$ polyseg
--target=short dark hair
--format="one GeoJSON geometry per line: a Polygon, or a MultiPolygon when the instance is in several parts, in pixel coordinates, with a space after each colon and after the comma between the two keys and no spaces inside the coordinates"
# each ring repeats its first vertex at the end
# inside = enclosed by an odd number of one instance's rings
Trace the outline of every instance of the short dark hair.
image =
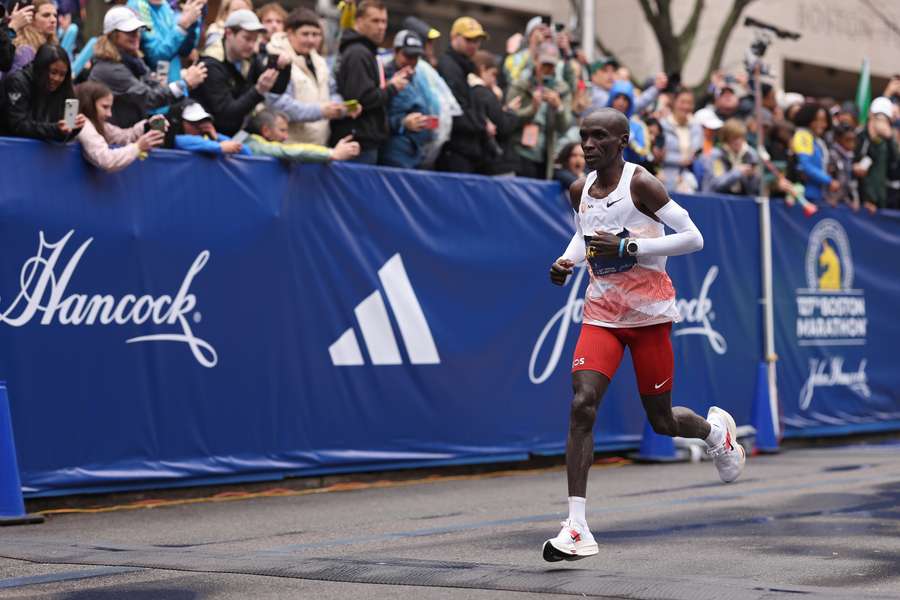
{"type": "Polygon", "coordinates": [[[580,145],[580,142],[570,142],[563,146],[559,153],[557,157],[557,163],[562,169],[566,169],[569,160],[576,147],[580,145]]]}
{"type": "Polygon", "coordinates": [[[826,109],[819,102],[811,101],[803,104],[796,113],[793,118],[794,124],[799,127],[809,127],[816,117],[819,111],[823,111],[826,117],[827,129],[831,129],[832,124],[830,115],[826,109]]]}
{"type": "Polygon", "coordinates": [[[386,10],[386,6],[383,0],[363,0],[359,3],[357,11],[357,17],[363,17],[369,9],[376,10],[386,10]]]}
{"type": "Polygon", "coordinates": [[[483,50],[477,51],[472,60],[475,66],[476,73],[491,69],[498,68],[498,62],[496,56],[491,52],[483,50]]]}
{"type": "Polygon", "coordinates": [[[251,119],[247,129],[252,133],[255,133],[261,135],[263,127],[273,128],[278,118],[283,118],[286,122],[290,122],[289,117],[284,113],[270,109],[266,109],[259,112],[251,119]]]}
{"type": "Polygon", "coordinates": [[[304,26],[311,26],[321,29],[321,24],[318,15],[313,11],[304,7],[298,7],[289,13],[285,22],[285,29],[292,31],[304,26]]]}

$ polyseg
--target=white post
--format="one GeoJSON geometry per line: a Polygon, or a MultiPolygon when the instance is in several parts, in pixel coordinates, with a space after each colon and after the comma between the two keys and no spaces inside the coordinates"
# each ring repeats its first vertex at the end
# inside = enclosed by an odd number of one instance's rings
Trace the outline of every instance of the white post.
{"type": "Polygon", "coordinates": [[[596,0],[582,0],[582,12],[581,16],[582,32],[582,46],[588,63],[593,62],[595,55],[595,8],[596,0]]]}
{"type": "Polygon", "coordinates": [[[781,435],[779,417],[777,381],[774,323],[774,306],[772,248],[770,200],[767,190],[763,187],[763,177],[765,173],[764,160],[768,160],[765,153],[761,97],[762,82],[761,77],[761,58],[758,58],[754,70],[754,85],[757,150],[759,159],[758,170],[760,194],[757,200],[760,211],[760,232],[762,271],[762,278],[765,336],[765,358],[767,365],[770,411],[773,423],[773,430],[777,440],[781,435]]]}

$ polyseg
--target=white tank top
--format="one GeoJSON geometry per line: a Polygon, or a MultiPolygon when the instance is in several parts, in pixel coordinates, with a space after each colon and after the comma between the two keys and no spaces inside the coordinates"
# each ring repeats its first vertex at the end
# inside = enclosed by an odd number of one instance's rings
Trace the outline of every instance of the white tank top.
{"type": "MultiPolygon", "coordinates": [[[[680,320],[676,307],[674,286],[665,271],[666,257],[637,257],[634,266],[609,267],[629,269],[623,271],[597,275],[589,259],[588,268],[590,280],[586,293],[583,317],[584,323],[606,327],[639,327],[680,320]]],[[[626,162],[617,188],[604,198],[595,198],[589,195],[590,188],[597,178],[596,170],[587,175],[581,198],[578,217],[584,236],[591,236],[597,230],[618,235],[627,230],[627,238],[651,238],[665,235],[664,226],[638,210],[634,204],[631,193],[631,183],[636,164],[626,162]]]]}

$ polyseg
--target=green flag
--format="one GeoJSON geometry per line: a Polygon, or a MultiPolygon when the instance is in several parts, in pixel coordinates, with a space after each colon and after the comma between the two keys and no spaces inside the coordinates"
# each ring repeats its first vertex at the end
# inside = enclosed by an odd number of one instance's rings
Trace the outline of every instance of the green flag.
{"type": "Polygon", "coordinates": [[[857,89],[855,101],[859,112],[859,121],[861,125],[865,125],[868,119],[869,107],[872,101],[871,90],[870,70],[868,58],[864,58],[857,89]]]}

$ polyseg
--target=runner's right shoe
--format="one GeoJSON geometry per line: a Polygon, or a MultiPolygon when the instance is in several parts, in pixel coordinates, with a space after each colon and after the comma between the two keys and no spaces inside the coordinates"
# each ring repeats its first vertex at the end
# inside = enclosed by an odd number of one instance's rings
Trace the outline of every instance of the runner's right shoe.
{"type": "Polygon", "coordinates": [[[544,560],[551,562],[556,562],[564,560],[571,561],[578,560],[598,553],[598,546],[588,527],[577,523],[571,519],[567,519],[561,523],[562,529],[556,537],[548,540],[544,543],[542,552],[544,560]]]}
{"type": "Polygon", "coordinates": [[[735,421],[729,413],[714,406],[709,409],[707,421],[719,424],[725,432],[725,437],[722,443],[715,447],[707,449],[707,453],[711,456],[723,482],[729,483],[734,481],[740,476],[745,464],[746,457],[744,448],[737,442],[735,421]]]}

